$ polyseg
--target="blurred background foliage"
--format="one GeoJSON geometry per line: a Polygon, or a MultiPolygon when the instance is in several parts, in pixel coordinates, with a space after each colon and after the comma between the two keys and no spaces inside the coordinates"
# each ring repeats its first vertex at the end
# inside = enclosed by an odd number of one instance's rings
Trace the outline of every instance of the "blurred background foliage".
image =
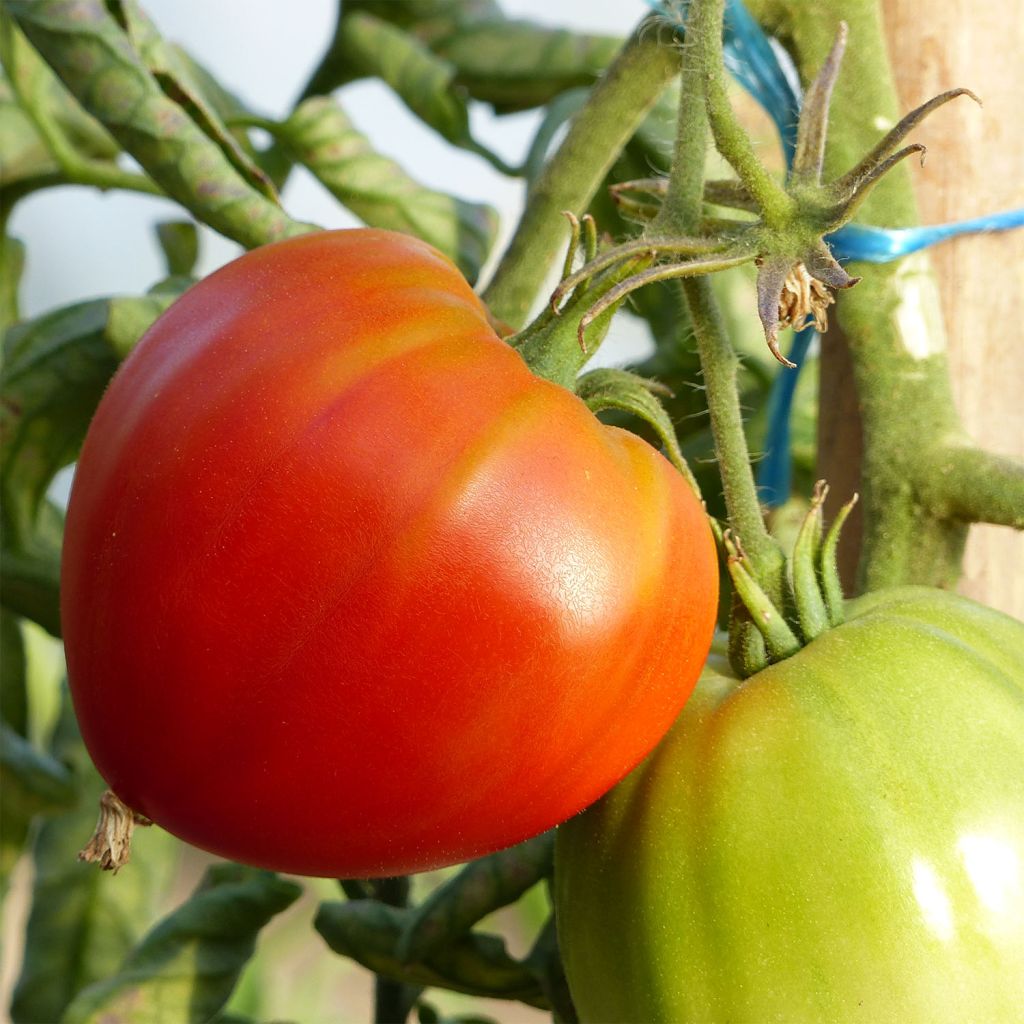
{"type": "MultiPolygon", "coordinates": [[[[641,4],[614,5],[618,32],[591,32],[509,15],[495,0],[348,0],[293,107],[268,116],[217,78],[217,70],[168,40],[134,0],[89,1],[73,9],[64,2],[8,0],[0,34],[0,220],[3,226],[3,392],[0,479],[2,499],[2,828],[4,997],[14,1022],[183,1021],[267,1021],[392,1020],[409,1010],[421,1021],[571,1019],[550,921],[548,836],[465,868],[378,882],[289,879],[212,860],[153,827],[138,831],[130,866],[115,877],[75,860],[92,828],[102,784],[80,742],[64,686],[58,603],[59,544],[68,475],[96,404],[116,367],[156,316],[194,280],[244,247],[321,226],[363,223],[417,233],[449,254],[472,280],[485,277],[510,232],[523,195],[631,24],[645,14],[641,4]],[[83,187],[140,195],[163,215],[153,234],[164,264],[161,277],[104,296],[50,306],[39,299],[66,286],[33,262],[40,222],[48,236],[38,247],[68,244],[81,264],[110,240],[76,237],[52,198],[83,187]],[[415,146],[389,154],[346,110],[349,95],[370,80],[383,85],[430,134],[471,158],[473,173],[421,182],[415,146]],[[278,198],[294,174],[321,188],[316,213],[278,198]],[[36,294],[21,311],[18,284],[27,259],[36,294]],[[478,181],[502,183],[497,210],[478,181]],[[34,221],[19,214],[31,202],[34,221]]],[[[696,355],[677,289],[659,284],[637,294],[599,357],[602,364],[630,365],[672,389],[667,408],[713,513],[723,514],[696,355]]],[[[713,280],[743,362],[741,381],[752,451],[763,450],[768,390],[779,367],[767,356],[753,309],[752,275],[741,269],[713,280]]],[[[675,97],[669,88],[615,163],[605,185],[665,173],[673,134],[675,97]]],[[[817,374],[802,374],[794,414],[795,493],[808,494],[813,473],[817,374]]],[[[590,206],[600,230],[616,240],[636,232],[603,187],[590,206]]],[[[737,102],[768,154],[777,145],[768,119],[738,94],[737,102]]],[[[779,532],[788,533],[804,502],[799,497],[776,513],[779,532]]],[[[595,5],[573,5],[577,22],[593,19],[595,5]]],[[[151,242],[133,236],[126,261],[151,242]]],[[[246,46],[248,28],[242,23],[233,44],[246,46]]]]}

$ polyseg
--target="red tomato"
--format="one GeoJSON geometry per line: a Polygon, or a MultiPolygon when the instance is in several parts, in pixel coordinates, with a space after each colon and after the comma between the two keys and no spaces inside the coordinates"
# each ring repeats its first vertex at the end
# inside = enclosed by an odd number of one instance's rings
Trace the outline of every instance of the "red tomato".
{"type": "Polygon", "coordinates": [[[417,240],[381,230],[310,234],[250,252],[194,287],[156,323],[116,375],[97,412],[81,454],[67,521],[61,604],[71,687],[83,735],[99,770],[123,802],[192,844],[240,861],[295,873],[355,877],[423,870],[481,855],[545,830],[592,802],[640,761],[667,730],[693,687],[710,644],[716,601],[716,556],[701,507],[668,462],[636,436],[600,424],[574,395],[534,376],[488,324],[485,309],[450,261],[417,240]]]}

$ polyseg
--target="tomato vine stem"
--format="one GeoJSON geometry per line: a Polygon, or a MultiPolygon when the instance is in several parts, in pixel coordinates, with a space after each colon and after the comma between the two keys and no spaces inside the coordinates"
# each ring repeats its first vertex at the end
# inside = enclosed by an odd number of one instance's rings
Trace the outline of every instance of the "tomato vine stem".
{"type": "MultiPolygon", "coordinates": [[[[777,607],[783,604],[784,556],[765,526],[757,493],[744,429],[737,380],[739,360],[729,340],[709,279],[689,278],[679,282],[693,323],[730,526],[741,539],[751,577],[777,607]]],[[[674,158],[664,203],[649,230],[654,234],[694,234],[701,219],[707,149],[711,134],[705,95],[705,63],[715,59],[714,50],[691,40],[681,48],[681,90],[674,158]]],[[[763,640],[745,607],[736,601],[730,631],[730,652],[738,671],[748,675],[768,661],[763,640]]],[[[705,18],[707,4],[693,4],[691,19],[705,18]]]]}
{"type": "Polygon", "coordinates": [[[660,41],[656,19],[645,19],[632,34],[573,120],[565,138],[528,193],[526,207],[510,243],[482,296],[495,316],[519,329],[523,324],[564,242],[565,230],[561,215],[565,209],[582,215],[620,151],[678,69],[674,46],[660,41]]]}

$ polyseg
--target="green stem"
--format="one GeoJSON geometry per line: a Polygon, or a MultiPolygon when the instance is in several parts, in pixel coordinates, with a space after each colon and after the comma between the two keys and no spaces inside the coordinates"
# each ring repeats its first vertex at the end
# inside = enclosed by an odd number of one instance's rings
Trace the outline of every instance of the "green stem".
{"type": "Polygon", "coordinates": [[[636,30],[593,89],[587,101],[575,117],[563,142],[530,189],[525,209],[515,233],[482,297],[497,318],[521,328],[566,238],[562,211],[583,213],[618,155],[678,68],[674,47],[662,44],[652,23],[646,19],[636,30]]]}
{"type": "MultiPolygon", "coordinates": [[[[745,437],[737,379],[738,358],[730,342],[708,277],[684,279],[681,284],[692,319],[730,525],[740,538],[756,579],[772,598],[781,600],[782,555],[765,527],[745,437]]],[[[700,47],[689,46],[682,50],[680,103],[673,164],[666,197],[658,217],[649,228],[653,236],[675,232],[685,235],[695,234],[701,221],[706,155],[709,138],[709,116],[704,102],[705,64],[708,58],[700,47]]]]}
{"type": "MultiPolygon", "coordinates": [[[[374,1002],[374,1024],[404,1024],[421,990],[420,986],[409,985],[395,979],[378,974],[375,979],[374,1002]]],[[[404,876],[375,879],[372,884],[376,898],[387,905],[402,908],[408,904],[410,885],[408,877],[404,876]]]]}
{"type": "MultiPolygon", "coordinates": [[[[730,525],[740,539],[745,552],[743,580],[777,610],[783,606],[784,557],[765,527],[744,432],[737,378],[739,360],[731,344],[708,277],[682,279],[681,288],[690,313],[699,356],[715,448],[730,525]]],[[[682,49],[680,105],[672,169],[664,203],[650,230],[654,236],[663,233],[694,234],[701,221],[707,148],[710,134],[709,113],[704,94],[708,76],[703,65],[721,59],[721,49],[690,45],[682,49]]],[[[756,623],[736,590],[730,626],[730,660],[741,677],[755,673],[768,663],[767,641],[762,631],[766,620],[756,623]]],[[[786,626],[776,611],[773,619],[786,626]]]]}
{"type": "Polygon", "coordinates": [[[761,163],[747,134],[734,113],[729,98],[728,77],[725,69],[722,38],[723,34],[724,0],[692,0],[688,35],[692,35],[695,47],[700,52],[707,111],[717,149],[736,171],[748,191],[757,199],[765,223],[770,226],[784,222],[792,207],[792,202],[781,186],[761,163]]]}

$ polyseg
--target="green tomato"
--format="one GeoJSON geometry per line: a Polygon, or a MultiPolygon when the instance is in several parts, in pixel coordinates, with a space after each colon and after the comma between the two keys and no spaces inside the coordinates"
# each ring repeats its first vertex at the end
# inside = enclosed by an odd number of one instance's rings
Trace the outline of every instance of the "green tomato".
{"type": "Polygon", "coordinates": [[[1024,1021],[1024,624],[956,596],[924,588],[899,588],[850,603],[847,622],[816,639],[796,655],[741,683],[720,660],[709,668],[670,734],[639,768],[612,792],[559,830],[556,863],[556,901],[560,939],[570,986],[583,1021],[838,1024],[847,1022],[921,1024],[1024,1021]]]}

